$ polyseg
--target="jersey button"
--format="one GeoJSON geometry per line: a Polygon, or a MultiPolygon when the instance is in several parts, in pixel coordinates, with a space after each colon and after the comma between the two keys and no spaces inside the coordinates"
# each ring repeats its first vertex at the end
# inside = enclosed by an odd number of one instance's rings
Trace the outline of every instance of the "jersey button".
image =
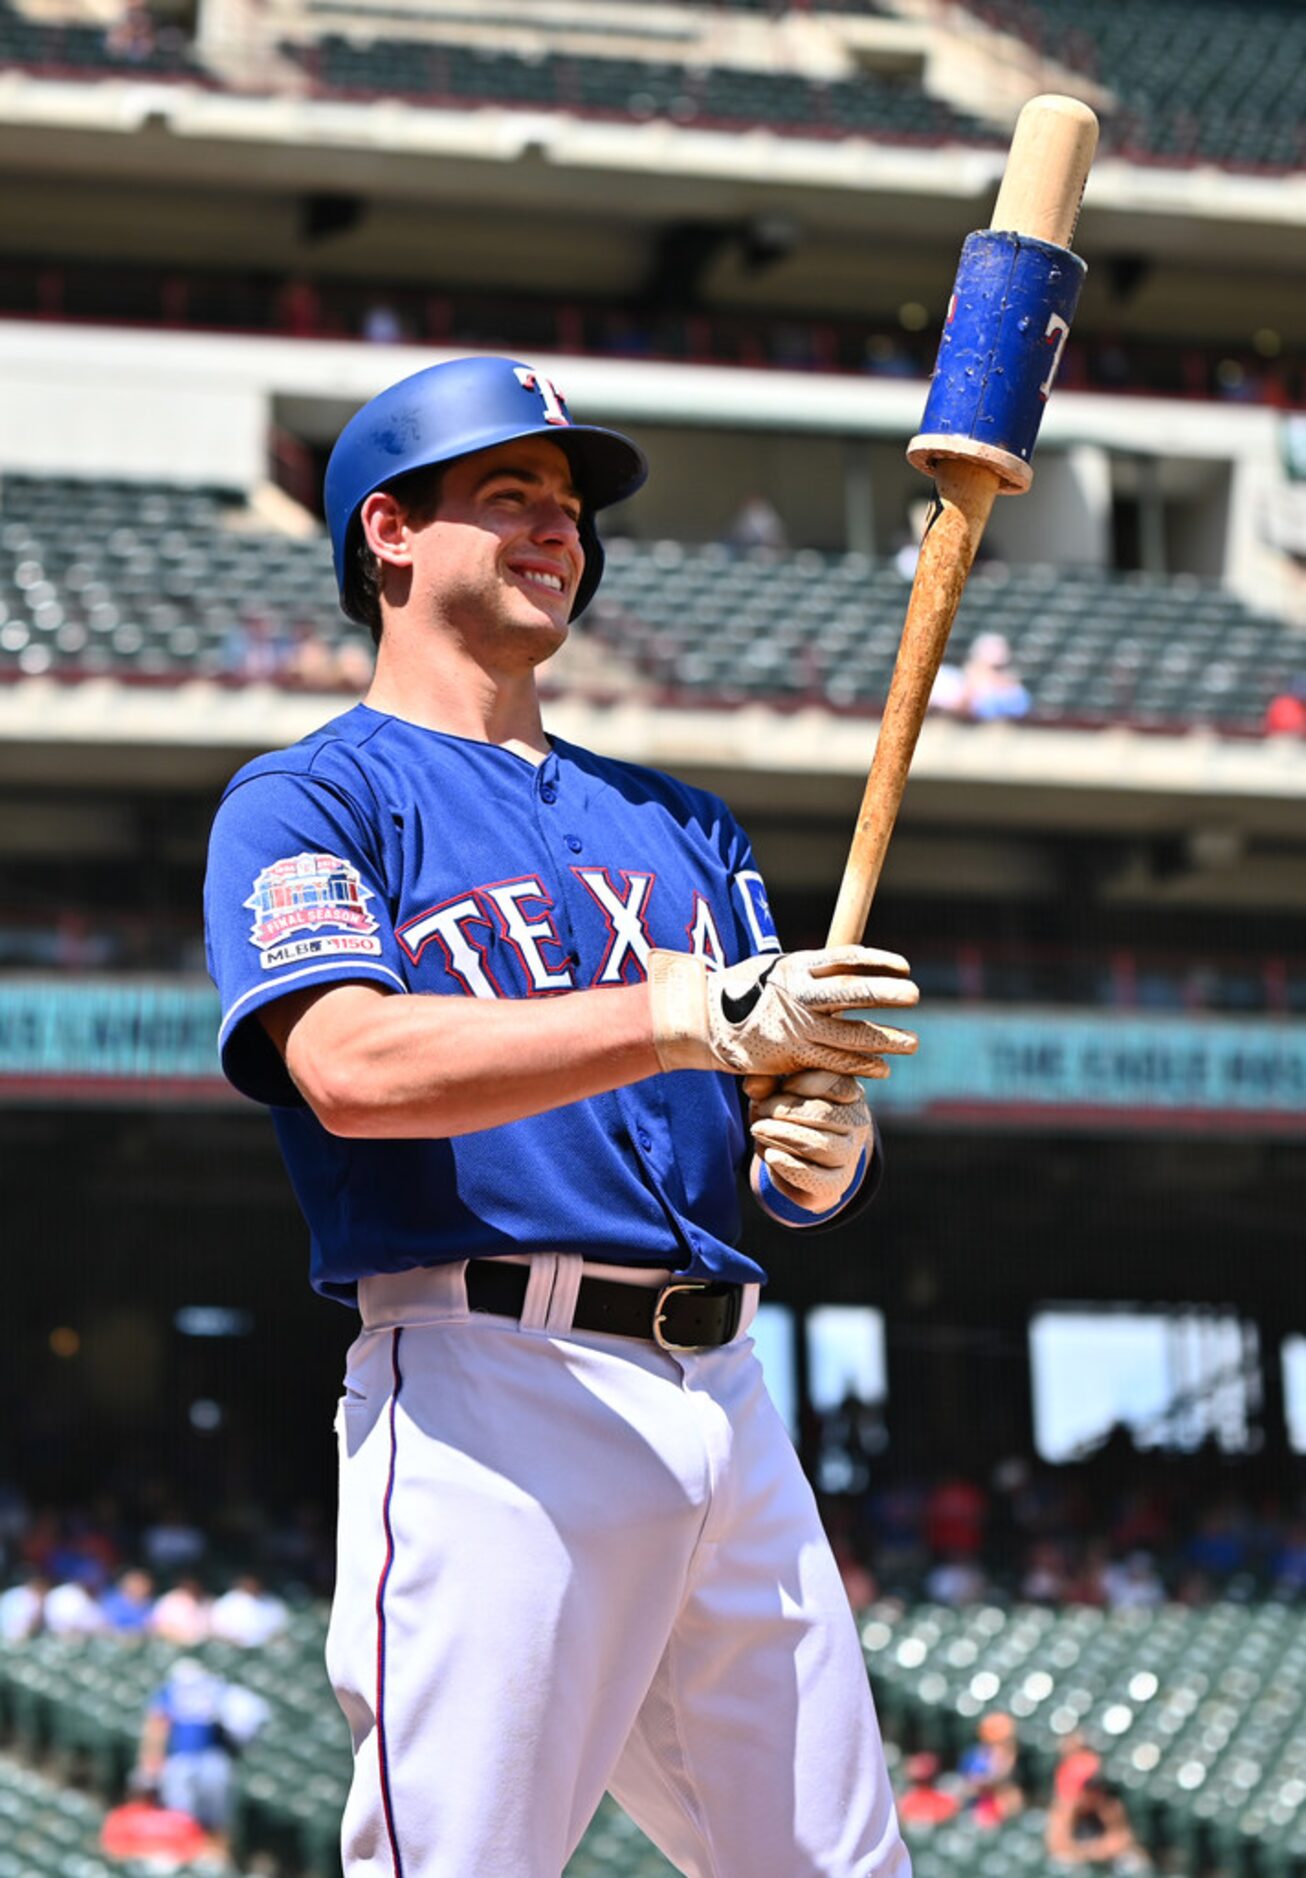
{"type": "Polygon", "coordinates": [[[566,845],[571,852],[578,853],[581,851],[583,844],[580,838],[574,835],[570,835],[565,838],[566,845]]]}
{"type": "Polygon", "coordinates": [[[553,783],[548,782],[541,784],[540,793],[541,799],[548,804],[553,804],[557,798],[557,788],[553,783]]]}
{"type": "Polygon", "coordinates": [[[641,1149],[647,1152],[651,1150],[653,1144],[652,1139],[647,1130],[640,1128],[637,1133],[637,1140],[641,1149]]]}

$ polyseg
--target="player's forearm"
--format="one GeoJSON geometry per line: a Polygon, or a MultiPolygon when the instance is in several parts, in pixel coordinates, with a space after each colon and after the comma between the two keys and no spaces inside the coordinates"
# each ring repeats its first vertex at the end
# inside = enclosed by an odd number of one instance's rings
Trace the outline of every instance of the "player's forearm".
{"type": "Polygon", "coordinates": [[[370,999],[328,1042],[319,1038],[312,1052],[297,1051],[292,1035],[286,1058],[293,1077],[325,1126],[334,1134],[351,1137],[448,1138],[496,1127],[635,1082],[658,1072],[646,985],[578,992],[551,999],[490,1001],[417,996],[370,999]]]}

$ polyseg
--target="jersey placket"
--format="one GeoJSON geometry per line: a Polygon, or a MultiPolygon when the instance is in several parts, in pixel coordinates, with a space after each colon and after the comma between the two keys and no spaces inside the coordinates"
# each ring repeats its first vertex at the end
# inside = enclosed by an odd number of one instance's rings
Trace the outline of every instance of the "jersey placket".
{"type": "MultiPolygon", "coordinates": [[[[564,790],[562,766],[555,751],[546,760],[536,775],[537,820],[545,849],[552,857],[561,848],[564,859],[550,887],[554,895],[559,933],[564,936],[579,987],[592,984],[599,962],[582,954],[579,935],[584,917],[594,909],[584,903],[589,893],[569,862],[585,853],[584,820],[579,798],[584,792],[578,785],[564,790]]],[[[644,1182],[655,1194],[677,1242],[692,1255],[699,1249],[696,1235],[683,1218],[684,1197],[676,1171],[670,1124],[658,1079],[650,1079],[610,1093],[625,1124],[623,1145],[638,1163],[644,1182]]]]}
{"type": "Polygon", "coordinates": [[[575,987],[580,988],[587,984],[587,962],[582,955],[579,934],[573,915],[568,889],[572,881],[568,862],[583,851],[583,839],[569,824],[563,798],[561,766],[557,753],[551,751],[535,773],[533,783],[536,823],[542,850],[547,858],[544,870],[545,884],[551,900],[555,925],[575,987]]]}

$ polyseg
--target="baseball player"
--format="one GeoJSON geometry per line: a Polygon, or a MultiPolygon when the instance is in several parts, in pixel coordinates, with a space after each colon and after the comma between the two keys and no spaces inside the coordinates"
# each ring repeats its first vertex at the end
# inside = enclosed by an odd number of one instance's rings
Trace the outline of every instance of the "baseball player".
{"type": "Polygon", "coordinates": [[[597,589],[604,565],[594,514],[641,487],[645,460],[624,436],[574,423],[549,380],[514,361],[479,356],[430,368],[381,393],[346,425],[327,467],[326,504],[343,606],[379,640],[368,698],[301,743],[248,764],[225,791],[213,831],[205,901],[211,967],[222,996],[221,1056],[234,1086],[269,1106],[312,1240],[313,1284],[361,1312],[337,1422],[341,1462],[338,1564],[327,1664],[352,1730],[356,1768],[342,1833],[349,1878],[558,1878],[607,1786],[682,1872],[701,1878],[899,1878],[907,1872],[857,1636],[812,1500],[746,1334],[764,1272],[739,1245],[738,1176],[751,1145],[751,1188],[763,1210],[804,1232],[866,1203],[880,1168],[860,1083],[915,1046],[910,1033],[845,1011],[907,1008],[918,996],[900,957],[859,947],[784,954],[746,837],[716,797],[545,735],[534,677],[597,589]]]}

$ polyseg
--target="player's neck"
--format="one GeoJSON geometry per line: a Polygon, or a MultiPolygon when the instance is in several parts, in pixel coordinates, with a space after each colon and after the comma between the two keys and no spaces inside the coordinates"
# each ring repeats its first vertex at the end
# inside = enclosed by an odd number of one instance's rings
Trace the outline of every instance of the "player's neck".
{"type": "Polygon", "coordinates": [[[420,726],[470,740],[496,744],[538,764],[550,752],[543,728],[533,670],[506,674],[489,672],[470,659],[447,655],[437,664],[405,658],[382,637],[372,683],[363,701],[371,708],[420,726]]]}

